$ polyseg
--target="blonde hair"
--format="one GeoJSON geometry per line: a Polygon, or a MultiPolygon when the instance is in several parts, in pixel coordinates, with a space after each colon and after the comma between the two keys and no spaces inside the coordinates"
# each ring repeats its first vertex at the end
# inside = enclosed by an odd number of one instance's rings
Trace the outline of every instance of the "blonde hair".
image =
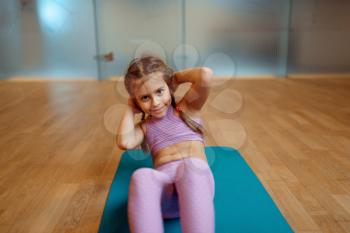
{"type": "MultiPolygon", "coordinates": [[[[132,83],[134,80],[138,80],[152,73],[157,72],[161,72],[165,81],[169,87],[171,95],[171,104],[176,110],[176,103],[175,98],[173,94],[174,88],[172,80],[174,77],[174,71],[161,59],[157,57],[153,56],[141,56],[140,58],[136,58],[132,60],[129,64],[125,75],[124,84],[126,89],[132,98],[135,104],[139,109],[142,113],[141,122],[144,122],[146,114],[142,110],[139,106],[134,96],[132,83]]],[[[182,120],[194,131],[204,135],[204,127],[195,121],[186,113],[182,111],[179,111],[179,115],[182,120]]],[[[150,152],[150,149],[146,141],[146,137],[145,136],[141,146],[142,150],[146,153],[150,152]]]]}

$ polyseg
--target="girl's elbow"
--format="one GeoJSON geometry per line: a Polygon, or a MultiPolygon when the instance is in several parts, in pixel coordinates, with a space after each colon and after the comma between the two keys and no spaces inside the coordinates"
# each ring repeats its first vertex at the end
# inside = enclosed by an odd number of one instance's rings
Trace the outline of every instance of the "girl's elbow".
{"type": "Polygon", "coordinates": [[[127,144],[122,141],[120,137],[117,136],[116,139],[116,143],[119,148],[119,149],[124,150],[128,150],[128,148],[127,144]]]}
{"type": "Polygon", "coordinates": [[[126,146],[122,144],[117,143],[117,147],[118,145],[119,149],[124,150],[128,150],[127,146],[126,146]]]}
{"type": "Polygon", "coordinates": [[[202,67],[201,70],[201,76],[203,81],[207,83],[210,83],[210,81],[213,76],[213,70],[211,68],[207,67],[202,67]]]}
{"type": "Polygon", "coordinates": [[[213,75],[213,70],[211,68],[207,67],[202,67],[201,70],[202,76],[206,78],[211,78],[213,75]]]}

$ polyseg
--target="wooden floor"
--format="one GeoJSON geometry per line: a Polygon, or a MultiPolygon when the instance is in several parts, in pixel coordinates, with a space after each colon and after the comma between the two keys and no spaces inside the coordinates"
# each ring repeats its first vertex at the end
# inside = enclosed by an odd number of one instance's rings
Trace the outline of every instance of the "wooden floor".
{"type": "MultiPolygon", "coordinates": [[[[21,232],[43,233],[60,232],[97,232],[104,206],[112,180],[118,166],[121,152],[115,145],[115,132],[123,107],[124,100],[117,94],[122,88],[112,81],[62,82],[16,82],[0,81],[0,232],[8,233],[21,232]]],[[[328,232],[350,232],[350,79],[299,79],[238,80],[215,85],[203,112],[203,118],[211,136],[207,141],[207,145],[223,145],[237,148],[270,194],[295,232],[311,233],[328,232]]]]}

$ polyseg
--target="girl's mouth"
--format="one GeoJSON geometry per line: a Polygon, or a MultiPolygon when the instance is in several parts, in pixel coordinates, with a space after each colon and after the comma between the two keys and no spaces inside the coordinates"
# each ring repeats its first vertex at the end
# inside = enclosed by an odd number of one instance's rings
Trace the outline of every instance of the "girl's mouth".
{"type": "Polygon", "coordinates": [[[165,107],[161,107],[161,108],[153,110],[151,111],[155,113],[160,113],[163,109],[165,107]]]}

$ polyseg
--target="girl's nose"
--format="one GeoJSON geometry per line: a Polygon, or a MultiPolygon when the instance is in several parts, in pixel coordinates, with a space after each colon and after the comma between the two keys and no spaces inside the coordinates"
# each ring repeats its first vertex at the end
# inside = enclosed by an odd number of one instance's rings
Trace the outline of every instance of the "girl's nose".
{"type": "Polygon", "coordinates": [[[157,97],[155,97],[152,99],[152,103],[153,107],[155,107],[159,105],[160,101],[157,97]]]}

